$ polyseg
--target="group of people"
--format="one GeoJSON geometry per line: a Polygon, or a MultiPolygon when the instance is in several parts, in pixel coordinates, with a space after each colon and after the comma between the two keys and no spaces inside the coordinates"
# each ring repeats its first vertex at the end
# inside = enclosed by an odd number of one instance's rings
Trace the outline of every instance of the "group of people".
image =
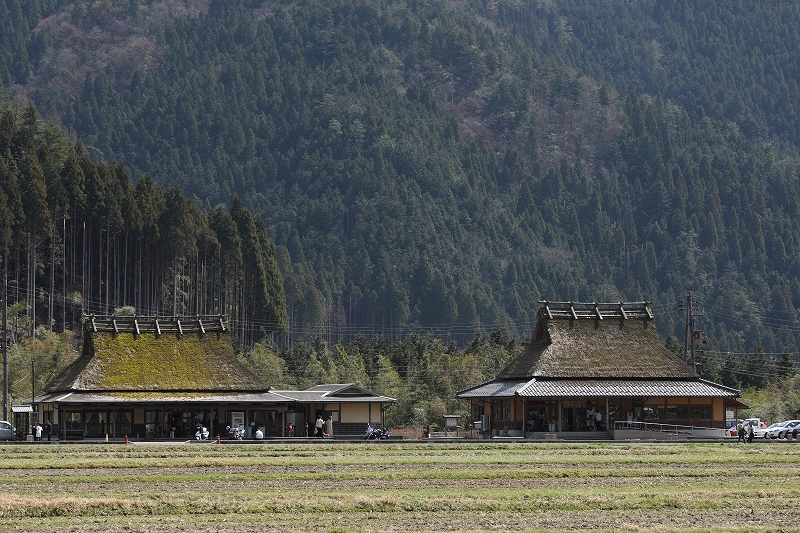
{"type": "Polygon", "coordinates": [[[332,437],[333,433],[333,423],[332,416],[328,417],[327,421],[324,421],[321,415],[318,415],[315,424],[315,437],[320,438],[328,438],[332,437]]]}
{"type": "Polygon", "coordinates": [[[40,425],[37,421],[32,428],[33,437],[34,441],[42,441],[43,431],[47,437],[47,441],[51,441],[52,433],[52,425],[49,420],[46,421],[44,426],[40,425]]]}
{"type": "MultiPolygon", "coordinates": [[[[333,434],[333,422],[332,415],[328,417],[327,421],[323,420],[322,416],[318,415],[314,425],[314,437],[321,438],[330,438],[333,434]]],[[[295,426],[290,422],[286,427],[286,436],[291,437],[295,436],[295,426]]],[[[309,424],[306,422],[305,427],[304,437],[309,437],[309,424]]]]}
{"type": "Polygon", "coordinates": [[[737,426],[737,435],[738,437],[737,442],[741,442],[752,443],[754,436],[754,429],[751,421],[746,424],[739,422],[737,426]]]}

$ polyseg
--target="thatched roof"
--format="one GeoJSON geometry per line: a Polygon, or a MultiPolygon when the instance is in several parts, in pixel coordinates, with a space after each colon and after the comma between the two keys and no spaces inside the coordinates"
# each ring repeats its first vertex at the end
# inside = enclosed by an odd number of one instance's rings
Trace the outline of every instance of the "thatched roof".
{"type": "Polygon", "coordinates": [[[84,345],[82,355],[72,364],[63,370],[45,389],[46,393],[63,392],[255,392],[267,391],[269,387],[236,359],[230,340],[227,324],[221,317],[168,318],[144,317],[91,317],[84,322],[84,345]]]}
{"type": "Polygon", "coordinates": [[[557,379],[698,379],[697,375],[686,363],[660,344],[653,317],[647,302],[606,304],[561,302],[542,302],[533,341],[522,354],[510,362],[497,376],[495,380],[557,379]]]}

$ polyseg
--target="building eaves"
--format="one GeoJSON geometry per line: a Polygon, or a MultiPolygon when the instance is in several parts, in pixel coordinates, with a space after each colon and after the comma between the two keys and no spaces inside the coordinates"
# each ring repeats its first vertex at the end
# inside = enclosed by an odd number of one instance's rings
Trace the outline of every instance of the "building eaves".
{"type": "Polygon", "coordinates": [[[121,391],[117,392],[101,391],[83,391],[65,395],[60,393],[42,394],[35,398],[35,403],[82,404],[90,403],[105,404],[119,404],[130,403],[153,404],[177,404],[194,403],[199,404],[218,403],[248,403],[287,404],[293,401],[289,398],[269,392],[255,393],[218,393],[200,392],[196,393],[178,392],[171,393],[157,392],[135,392],[121,391]]]}
{"type": "Polygon", "coordinates": [[[305,390],[301,391],[281,390],[274,390],[270,392],[290,398],[294,401],[302,403],[362,403],[367,402],[390,403],[395,403],[397,399],[366,391],[362,394],[331,395],[326,390],[305,390]]]}
{"type": "Polygon", "coordinates": [[[473,398],[508,398],[516,396],[518,391],[526,386],[531,380],[510,380],[509,381],[499,380],[489,381],[471,388],[465,389],[456,393],[456,397],[464,399],[473,398]]]}
{"type": "Polygon", "coordinates": [[[641,397],[645,398],[660,397],[723,397],[736,398],[740,391],[702,380],[538,380],[534,379],[516,391],[516,395],[523,397],[536,398],[593,397],[641,397]]]}

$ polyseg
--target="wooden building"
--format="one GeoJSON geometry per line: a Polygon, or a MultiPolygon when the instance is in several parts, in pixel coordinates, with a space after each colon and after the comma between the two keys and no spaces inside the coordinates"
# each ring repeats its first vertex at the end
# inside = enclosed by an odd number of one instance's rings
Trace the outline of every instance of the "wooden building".
{"type": "Polygon", "coordinates": [[[306,421],[312,426],[317,416],[333,417],[335,435],[362,435],[368,424],[382,425],[385,407],[396,401],[351,384],[322,385],[303,391],[273,390],[235,358],[225,319],[220,316],[183,318],[143,317],[92,317],[84,322],[82,353],[79,358],[54,378],[34,401],[40,421],[50,420],[58,430],[59,438],[95,438],[186,439],[194,437],[198,423],[208,428],[212,436],[225,433],[227,427],[239,426],[249,438],[260,428],[266,438],[286,436],[286,426],[291,422],[297,429],[294,436],[302,436],[306,421]]]}
{"type": "Polygon", "coordinates": [[[622,425],[653,428],[660,424],[673,427],[724,428],[727,408],[737,407],[738,390],[703,380],[680,358],[662,346],[659,341],[652,312],[647,302],[602,304],[598,303],[540,302],[534,336],[526,350],[511,362],[492,380],[458,392],[457,397],[471,401],[472,420],[482,422],[494,432],[516,436],[540,432],[590,431],[622,425]]]}

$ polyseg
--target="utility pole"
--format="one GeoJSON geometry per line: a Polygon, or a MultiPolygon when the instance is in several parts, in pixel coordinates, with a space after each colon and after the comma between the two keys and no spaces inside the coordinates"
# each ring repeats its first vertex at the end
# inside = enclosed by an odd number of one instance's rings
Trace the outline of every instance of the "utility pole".
{"type": "Polygon", "coordinates": [[[7,338],[8,334],[7,317],[7,297],[8,293],[7,288],[7,254],[3,254],[3,268],[2,323],[2,329],[3,333],[2,344],[3,368],[3,420],[9,420],[9,397],[8,374],[8,343],[7,338]]]}
{"type": "Polygon", "coordinates": [[[35,361],[32,357],[31,362],[31,384],[32,388],[31,395],[31,406],[34,412],[35,410],[34,405],[35,389],[35,361]]]}
{"type": "Polygon", "coordinates": [[[691,360],[692,369],[696,372],[697,366],[695,351],[695,340],[702,339],[702,332],[695,329],[695,324],[694,320],[696,316],[704,316],[694,312],[694,304],[691,290],[687,295],[685,308],[686,314],[684,345],[684,358],[687,363],[691,360]]]}
{"type": "Polygon", "coordinates": [[[684,308],[685,314],[684,342],[684,348],[683,350],[684,360],[688,365],[689,361],[688,356],[689,336],[691,316],[692,295],[691,291],[687,294],[685,305],[680,306],[684,308]]]}

